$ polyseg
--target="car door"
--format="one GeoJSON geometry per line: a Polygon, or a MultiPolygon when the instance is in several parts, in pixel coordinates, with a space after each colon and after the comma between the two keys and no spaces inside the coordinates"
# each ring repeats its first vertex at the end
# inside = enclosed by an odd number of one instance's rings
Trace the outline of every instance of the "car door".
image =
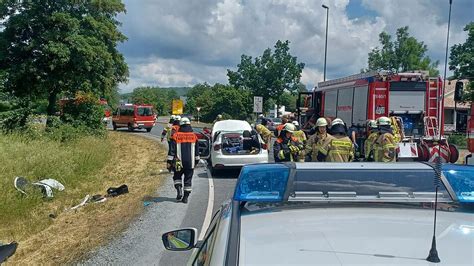
{"type": "Polygon", "coordinates": [[[221,248],[223,247],[218,247],[214,245],[216,240],[217,232],[219,229],[219,223],[221,216],[221,210],[218,210],[214,215],[209,227],[199,248],[197,252],[193,253],[187,265],[200,266],[206,266],[210,264],[214,248],[221,248]]]}
{"type": "Polygon", "coordinates": [[[202,159],[206,159],[206,160],[210,158],[210,148],[211,146],[210,135],[203,130],[204,131],[199,131],[195,133],[198,138],[198,144],[199,154],[202,159]]]}

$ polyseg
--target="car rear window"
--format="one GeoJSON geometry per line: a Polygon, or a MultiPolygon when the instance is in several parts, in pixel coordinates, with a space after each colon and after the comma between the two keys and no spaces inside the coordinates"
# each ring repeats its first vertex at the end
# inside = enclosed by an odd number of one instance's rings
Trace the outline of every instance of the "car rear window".
{"type": "Polygon", "coordinates": [[[138,116],[151,116],[153,115],[153,111],[151,107],[139,107],[138,106],[137,111],[138,116]]]}
{"type": "MultiPolygon", "coordinates": [[[[434,183],[435,177],[435,170],[429,170],[365,170],[357,169],[357,171],[341,170],[319,170],[301,170],[296,172],[294,191],[314,191],[321,192],[326,195],[330,192],[355,192],[357,196],[377,196],[381,192],[399,192],[411,194],[415,192],[419,192],[434,193],[435,189],[434,183]]],[[[445,186],[440,182],[439,192],[449,197],[445,186]]]]}

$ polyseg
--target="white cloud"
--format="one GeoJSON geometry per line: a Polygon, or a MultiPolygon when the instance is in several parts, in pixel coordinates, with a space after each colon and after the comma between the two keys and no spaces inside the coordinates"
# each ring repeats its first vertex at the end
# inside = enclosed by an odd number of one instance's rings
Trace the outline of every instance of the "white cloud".
{"type": "MultiPolygon", "coordinates": [[[[143,84],[165,86],[192,85],[198,82],[227,82],[226,69],[236,67],[242,53],[257,57],[268,47],[272,47],[277,40],[291,40],[290,52],[307,65],[301,81],[311,86],[321,81],[323,68],[326,12],[321,6],[323,1],[307,0],[195,0],[183,1],[125,0],[128,12],[121,18],[124,33],[129,37],[129,41],[121,47],[129,63],[131,72],[130,83],[121,87],[125,90],[132,90],[136,84],[143,84]]],[[[433,59],[442,61],[444,54],[446,24],[445,9],[434,6],[430,0],[364,0],[363,4],[365,8],[375,11],[379,16],[372,18],[350,19],[347,14],[348,0],[324,1],[330,7],[328,47],[327,79],[335,78],[356,73],[367,65],[367,55],[370,49],[378,45],[378,35],[383,29],[393,34],[396,28],[409,25],[410,33],[427,44],[433,59]]],[[[451,44],[461,42],[466,38],[460,25],[464,23],[458,14],[451,30],[451,44]]],[[[442,0],[435,0],[437,6],[442,0]]]]}

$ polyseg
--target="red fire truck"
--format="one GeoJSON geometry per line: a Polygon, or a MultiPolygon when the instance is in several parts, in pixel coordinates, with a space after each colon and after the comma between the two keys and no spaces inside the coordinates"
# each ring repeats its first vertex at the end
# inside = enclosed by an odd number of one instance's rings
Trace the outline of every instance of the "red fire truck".
{"type": "Polygon", "coordinates": [[[450,145],[443,136],[444,128],[439,126],[438,120],[444,126],[444,104],[442,100],[442,80],[438,77],[429,77],[427,72],[422,71],[406,73],[394,73],[383,71],[373,71],[319,83],[313,92],[301,93],[297,103],[297,114],[301,124],[307,129],[311,128],[318,117],[326,117],[330,119],[340,118],[349,126],[357,128],[359,148],[366,137],[366,124],[368,120],[376,119],[382,116],[397,117],[401,131],[401,141],[399,145],[399,159],[409,159],[423,161],[434,161],[440,153],[443,162],[456,162],[460,153],[454,145],[450,145]]]}

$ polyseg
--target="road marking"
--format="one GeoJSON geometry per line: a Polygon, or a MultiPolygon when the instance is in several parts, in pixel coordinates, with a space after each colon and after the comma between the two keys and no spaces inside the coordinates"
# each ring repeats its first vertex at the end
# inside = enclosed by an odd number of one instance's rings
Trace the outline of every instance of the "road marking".
{"type": "Polygon", "coordinates": [[[209,188],[208,203],[207,207],[206,214],[203,224],[202,229],[199,236],[199,240],[203,240],[203,239],[211,221],[213,211],[214,199],[214,188],[213,179],[211,174],[208,170],[207,163],[205,163],[205,167],[208,178],[209,188]]]}

